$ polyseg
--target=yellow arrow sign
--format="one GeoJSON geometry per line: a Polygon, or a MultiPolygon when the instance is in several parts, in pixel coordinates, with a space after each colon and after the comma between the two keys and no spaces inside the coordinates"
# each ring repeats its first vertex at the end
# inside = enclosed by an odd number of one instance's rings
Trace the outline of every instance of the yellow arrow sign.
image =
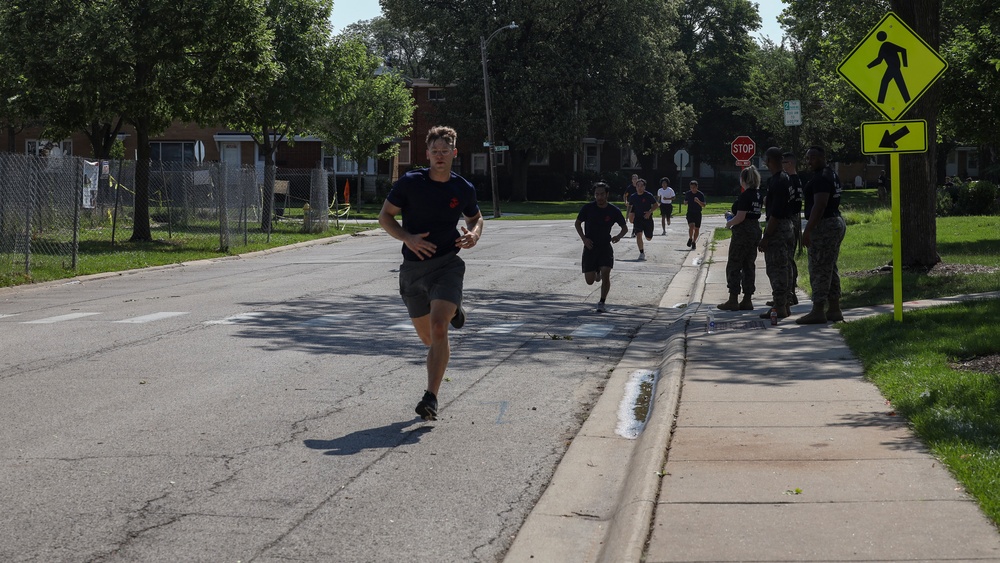
{"type": "Polygon", "coordinates": [[[947,62],[904,22],[890,11],[850,53],[838,68],[838,72],[865,98],[890,121],[894,121],[904,114],[942,74],[947,67],[947,62]]]}
{"type": "Polygon", "coordinates": [[[923,120],[911,120],[907,121],[885,122],[866,122],[861,124],[862,152],[867,155],[880,154],[887,154],[922,153],[927,151],[927,123],[923,120]]]}

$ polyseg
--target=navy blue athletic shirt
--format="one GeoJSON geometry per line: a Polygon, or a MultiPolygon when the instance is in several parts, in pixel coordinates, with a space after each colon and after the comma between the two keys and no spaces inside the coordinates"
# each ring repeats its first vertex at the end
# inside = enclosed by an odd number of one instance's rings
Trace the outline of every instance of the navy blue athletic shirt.
{"type": "Polygon", "coordinates": [[[595,245],[610,243],[612,239],[611,232],[614,225],[626,226],[626,221],[621,211],[614,205],[609,203],[603,208],[599,207],[596,202],[589,202],[583,206],[578,215],[578,220],[582,220],[585,236],[591,240],[595,245]]]}
{"type": "MultiPolygon", "coordinates": [[[[462,216],[473,217],[479,213],[475,189],[471,183],[453,172],[448,182],[439,182],[429,179],[429,169],[425,168],[408,172],[396,182],[387,197],[388,201],[402,210],[402,226],[409,234],[431,233],[425,238],[437,246],[434,258],[457,252],[456,240],[462,235],[456,227],[462,216]]],[[[415,261],[421,259],[404,244],[402,250],[404,260],[415,261]]]]}

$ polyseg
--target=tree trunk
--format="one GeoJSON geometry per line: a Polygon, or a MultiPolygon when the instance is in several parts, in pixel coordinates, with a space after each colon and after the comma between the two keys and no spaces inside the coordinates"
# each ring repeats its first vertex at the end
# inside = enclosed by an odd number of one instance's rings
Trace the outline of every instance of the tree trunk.
{"type": "MultiPolygon", "coordinates": [[[[906,119],[922,119],[927,122],[928,152],[921,154],[900,156],[900,178],[890,178],[890,182],[899,182],[900,201],[892,204],[901,206],[902,266],[907,269],[926,270],[941,261],[936,246],[936,121],[940,99],[938,87],[931,87],[913,107],[906,119]]],[[[940,24],[941,0],[891,0],[892,10],[936,51],[940,43],[940,24]]]]}
{"type": "MultiPolygon", "coordinates": [[[[513,172],[510,201],[528,201],[527,186],[528,158],[527,151],[521,150],[507,152],[510,158],[510,167],[513,172]]],[[[496,188],[499,194],[499,184],[496,188]]]]}
{"type": "Polygon", "coordinates": [[[152,241],[150,225],[149,202],[149,176],[151,152],[149,141],[150,122],[148,118],[140,118],[135,124],[137,143],[137,150],[134,193],[134,218],[133,233],[130,242],[148,242],[152,241]]]}
{"type": "Polygon", "coordinates": [[[7,151],[10,153],[16,153],[17,151],[15,146],[16,140],[16,136],[17,132],[13,125],[8,125],[6,129],[7,129],[8,141],[8,147],[7,151]]]}

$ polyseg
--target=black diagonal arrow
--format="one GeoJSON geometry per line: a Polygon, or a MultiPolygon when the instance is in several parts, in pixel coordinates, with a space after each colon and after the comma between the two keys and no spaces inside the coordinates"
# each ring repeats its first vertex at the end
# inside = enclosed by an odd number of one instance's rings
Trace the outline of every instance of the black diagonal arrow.
{"type": "Polygon", "coordinates": [[[902,128],[891,134],[888,130],[885,131],[879,146],[881,148],[885,148],[898,149],[898,141],[910,133],[910,131],[907,126],[903,126],[902,128]]]}

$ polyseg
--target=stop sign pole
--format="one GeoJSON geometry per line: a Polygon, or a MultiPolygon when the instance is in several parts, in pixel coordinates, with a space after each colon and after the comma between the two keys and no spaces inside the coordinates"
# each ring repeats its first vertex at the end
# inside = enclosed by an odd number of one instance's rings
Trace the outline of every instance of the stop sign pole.
{"type": "Polygon", "coordinates": [[[752,159],[756,152],[756,147],[755,143],[749,136],[741,135],[736,138],[731,144],[731,152],[736,160],[736,165],[742,167],[750,166],[752,159]]]}

